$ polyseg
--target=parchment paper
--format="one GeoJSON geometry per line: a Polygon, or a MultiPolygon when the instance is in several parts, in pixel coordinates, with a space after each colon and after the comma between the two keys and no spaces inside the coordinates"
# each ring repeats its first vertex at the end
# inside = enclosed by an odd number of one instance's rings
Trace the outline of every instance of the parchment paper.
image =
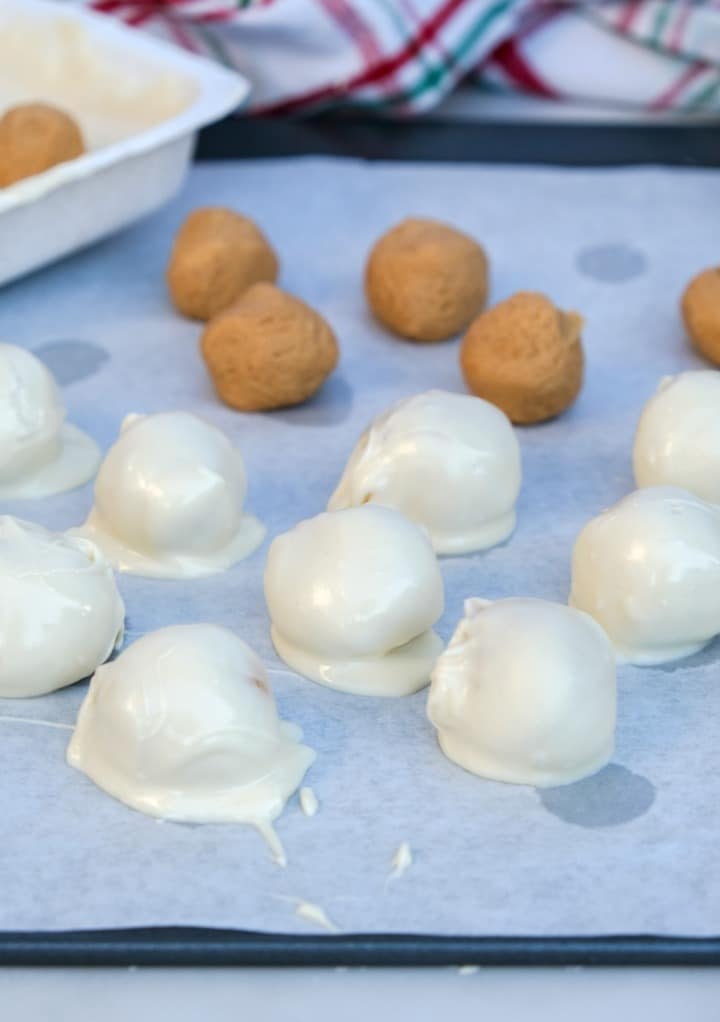
{"type": "MultiPolygon", "coordinates": [[[[587,382],[575,409],[551,424],[520,431],[525,471],[517,531],[508,543],[486,554],[443,560],[448,606],[439,631],[449,638],[466,596],[530,595],[565,600],[572,540],[587,519],[631,489],[630,450],[639,410],[663,374],[702,364],[687,346],[678,315],[678,297],[691,274],[719,261],[720,175],[715,172],[656,170],[591,171],[395,165],[309,159],[198,167],[180,201],[142,225],[0,293],[1,338],[38,351],[62,380],[70,417],[108,447],[125,412],[193,408],[227,431],[241,448],[251,481],[248,508],[265,520],[271,536],[323,508],[358,434],[372,416],[397,398],[432,387],[462,390],[455,343],[420,346],[397,341],[371,322],[360,284],[366,251],[381,231],[405,214],[419,213],[449,219],[483,240],[492,260],[492,300],[522,288],[536,288],[586,315],[587,382]],[[216,401],[197,352],[198,326],[175,316],[164,293],[163,270],[174,230],[189,209],[208,202],[233,205],[259,220],[282,255],[282,284],[321,309],[336,329],[343,351],[341,367],[316,400],[302,408],[254,417],[234,413],[216,401]]],[[[670,669],[622,668],[615,762],[594,779],[546,792],[482,781],[444,760],[424,713],[425,693],[399,700],[375,700],[334,693],[283,671],[271,645],[260,583],[267,543],[250,559],[215,579],[179,583],[120,577],[128,612],[128,639],[167,624],[205,619],[235,628],[266,659],[283,717],[299,722],[319,756],[307,779],[322,803],[318,816],[308,820],[293,799],[277,826],[290,860],[286,871],[274,864],[263,841],[248,827],[160,824],[112,800],[63,761],[69,731],[4,717],[72,723],[87,684],[30,701],[3,700],[0,707],[0,929],[61,929],[152,924],[193,924],[300,933],[314,928],[294,915],[294,898],[317,902],[342,931],[517,935],[637,933],[704,935],[720,933],[720,884],[717,877],[720,792],[720,643],[670,669]],[[392,855],[402,840],[411,843],[415,862],[401,878],[386,882],[392,855]]],[[[92,500],[90,487],[42,502],[6,502],[1,509],[62,529],[82,522],[92,500]]]]}

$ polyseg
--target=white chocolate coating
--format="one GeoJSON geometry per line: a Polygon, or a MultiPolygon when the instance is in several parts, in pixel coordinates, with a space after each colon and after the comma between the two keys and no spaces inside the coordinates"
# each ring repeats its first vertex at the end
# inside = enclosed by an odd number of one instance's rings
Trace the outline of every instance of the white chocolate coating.
{"type": "Polygon", "coordinates": [[[606,635],[591,617],[564,605],[531,598],[508,598],[493,602],[477,599],[466,600],[464,617],[433,671],[427,709],[430,721],[437,727],[439,744],[446,756],[467,770],[488,779],[544,787],[568,784],[593,774],[609,762],[613,752],[616,715],[616,679],[614,651],[606,635]]]}
{"type": "Polygon", "coordinates": [[[100,452],[94,441],[74,426],[65,423],[65,409],[57,386],[50,372],[40,360],[30,352],[10,344],[0,344],[0,499],[45,497],[81,486],[94,475],[100,462],[100,452]]]}
{"type": "Polygon", "coordinates": [[[74,683],[88,676],[108,658],[123,638],[124,607],[110,566],[100,551],[88,540],[50,532],[39,526],[10,516],[0,516],[0,697],[27,697],[41,695],[74,683]]]}
{"type": "Polygon", "coordinates": [[[636,433],[633,454],[634,473],[637,486],[672,485],[682,487],[704,500],[720,504],[720,372],[713,370],[685,372],[662,380],[657,393],[645,404],[636,433]]]}
{"type": "Polygon", "coordinates": [[[145,635],[127,648],[118,658],[95,672],[67,752],[68,763],[87,774],[100,788],[132,808],[156,817],[188,822],[241,822],[253,824],[272,841],[271,821],[276,818],[314,760],[314,751],[299,743],[300,729],[280,721],[263,664],[254,652],[228,629],[208,624],[171,626],[145,635]]]}
{"type": "Polygon", "coordinates": [[[264,538],[264,528],[257,519],[242,512],[247,486],[243,460],[224,433],[196,415],[186,412],[168,412],[145,416],[130,415],[123,421],[120,436],[103,460],[95,485],[95,504],[84,526],[75,532],[88,536],[101,547],[117,570],[139,575],[172,578],[199,577],[221,572],[253,552],[264,538]]]}
{"type": "Polygon", "coordinates": [[[514,529],[516,517],[514,508],[521,484],[521,462],[519,445],[512,424],[499,408],[475,396],[432,390],[397,403],[375,419],[360,438],[348,462],[338,486],[328,502],[328,510],[336,510],[371,502],[395,508],[427,529],[436,551],[441,554],[459,554],[488,548],[506,539],[514,529]]]}
{"type": "Polygon", "coordinates": [[[277,652],[289,666],[310,679],[344,691],[366,695],[392,696],[412,693],[427,684],[430,670],[443,645],[431,628],[444,609],[443,580],[431,544],[422,530],[395,510],[371,504],[362,507],[324,513],[300,523],[273,541],[269,550],[264,579],[265,595],[272,622],[272,637],[277,652]]]}
{"type": "Polygon", "coordinates": [[[673,487],[653,487],[635,491],[591,521],[581,531],[573,550],[570,604],[591,614],[606,630],[621,659],[643,666],[675,660],[698,651],[720,632],[720,507],[706,503],[687,491],[673,487]]]}

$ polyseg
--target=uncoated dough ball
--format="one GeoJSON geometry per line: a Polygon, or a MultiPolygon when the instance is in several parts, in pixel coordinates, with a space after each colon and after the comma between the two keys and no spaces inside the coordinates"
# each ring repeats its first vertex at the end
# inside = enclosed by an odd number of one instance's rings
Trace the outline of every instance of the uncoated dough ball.
{"type": "Polygon", "coordinates": [[[716,365],[720,365],[720,266],[703,271],[690,282],[682,297],[682,313],[687,331],[695,347],[706,357],[716,365]]]}
{"type": "Polygon", "coordinates": [[[0,187],[8,186],[20,180],[43,172],[60,163],[74,159],[85,152],[85,147],[80,129],[74,119],[62,111],[48,104],[32,103],[15,106],[8,110],[0,121],[0,187]]]}
{"type": "Polygon", "coordinates": [[[255,283],[262,281],[274,282],[277,278],[279,266],[276,254],[259,228],[249,219],[229,209],[217,207],[195,209],[185,220],[176,237],[167,270],[167,282],[172,300],[179,311],[190,318],[206,321],[227,308],[255,283]]]}
{"type": "Polygon", "coordinates": [[[545,295],[534,292],[519,292],[482,314],[473,322],[463,340],[460,353],[461,368],[469,389],[475,394],[497,405],[517,424],[531,424],[551,418],[563,412],[576,398],[582,386],[584,358],[580,337],[583,320],[577,313],[558,310],[545,295]]]}
{"type": "Polygon", "coordinates": [[[243,411],[267,410],[300,403],[316,392],[338,362],[338,345],[332,330],[321,316],[306,304],[269,283],[258,283],[252,287],[232,307],[208,324],[201,339],[201,350],[218,395],[226,404],[243,411]]]}
{"type": "Polygon", "coordinates": [[[485,305],[488,291],[488,266],[485,252],[477,242],[457,229],[433,219],[411,218],[403,221],[383,235],[371,250],[366,269],[365,288],[368,302],[377,319],[396,334],[417,341],[430,342],[448,339],[462,330],[485,305]]]}

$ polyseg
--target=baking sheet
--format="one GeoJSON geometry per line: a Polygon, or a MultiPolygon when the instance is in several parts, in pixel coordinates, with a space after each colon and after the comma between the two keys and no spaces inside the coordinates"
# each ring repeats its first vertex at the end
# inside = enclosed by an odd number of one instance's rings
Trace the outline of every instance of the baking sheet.
{"type": "MultiPolygon", "coordinates": [[[[685,345],[676,300],[690,274],[717,261],[720,177],[716,172],[655,170],[591,171],[395,165],[308,159],[205,166],[195,169],[182,199],[144,224],[0,293],[2,338],[36,350],[62,379],[71,418],[108,446],[125,412],[193,408],[229,432],[244,453],[250,480],[249,509],[265,519],[271,535],[322,509],[360,429],[389,402],[432,386],[462,389],[455,344],[420,347],[392,339],[369,320],[359,285],[366,251],[378,233],[404,214],[421,213],[448,219],[483,239],[492,258],[492,300],[529,286],[586,315],[587,382],[576,408],[554,423],[521,431],[525,475],[517,531],[509,543],[485,554],[443,560],[448,606],[439,631],[449,638],[465,596],[531,595],[565,599],[572,541],[587,518],[631,489],[630,448],[638,411],[663,374],[701,364],[685,345]],[[318,399],[302,408],[261,416],[241,416],[217,404],[196,352],[198,327],[173,315],[163,291],[162,273],[173,231],[188,209],[206,202],[231,204],[257,218],[281,252],[283,284],[323,310],[338,333],[343,352],[340,368],[318,399]]],[[[179,621],[208,620],[232,626],[264,656],[283,716],[299,722],[319,756],[307,777],[322,805],[317,817],[307,820],[293,800],[277,825],[290,860],[286,871],[274,865],[261,839],[249,827],[161,824],[115,803],[63,762],[69,731],[5,717],[72,724],[85,684],[37,700],[0,702],[0,929],[51,929],[173,924],[206,925],[291,933],[318,932],[293,914],[296,898],[319,903],[342,932],[526,935],[645,933],[705,936],[720,931],[720,887],[715,872],[720,784],[717,644],[672,668],[621,668],[618,738],[615,762],[593,779],[545,792],[481,781],[443,759],[424,715],[425,693],[401,700],[373,700],[339,694],[287,674],[272,650],[260,584],[266,545],[223,577],[179,583],[121,577],[130,637],[179,621]],[[392,855],[402,840],[411,843],[415,862],[401,878],[387,882],[392,855]]],[[[0,508],[59,529],[79,523],[91,503],[91,487],[39,503],[7,502],[0,508]]]]}

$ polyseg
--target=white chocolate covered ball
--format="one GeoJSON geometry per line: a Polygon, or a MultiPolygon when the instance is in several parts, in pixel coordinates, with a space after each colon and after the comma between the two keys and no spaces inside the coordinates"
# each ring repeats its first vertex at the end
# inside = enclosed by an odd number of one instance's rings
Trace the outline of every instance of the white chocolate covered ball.
{"type": "Polygon", "coordinates": [[[93,477],[100,461],[100,452],[94,441],[76,427],[65,423],[65,409],[54,378],[44,364],[30,352],[11,344],[0,344],[0,499],[45,497],[78,487],[93,477]]]}
{"type": "Polygon", "coordinates": [[[475,396],[432,390],[399,402],[375,419],[360,439],[348,462],[338,486],[329,501],[328,511],[370,503],[393,507],[426,528],[438,554],[458,554],[485,549],[505,540],[515,527],[515,504],[521,484],[520,448],[510,420],[497,407],[475,396]]]}
{"type": "Polygon", "coordinates": [[[531,598],[509,598],[491,602],[479,599],[466,600],[464,616],[433,671],[427,709],[428,717],[437,730],[439,743],[446,756],[467,770],[488,779],[545,787],[571,783],[593,774],[609,762],[613,752],[616,715],[616,686],[615,655],[606,634],[591,617],[564,605],[531,598]]]}
{"type": "Polygon", "coordinates": [[[408,694],[424,686],[443,643],[431,628],[442,613],[444,602],[442,576],[432,547],[423,530],[395,510],[370,504],[362,507],[324,513],[300,523],[274,540],[269,551],[264,577],[265,595],[272,623],[272,637],[277,652],[288,665],[310,679],[341,690],[358,694],[387,696],[408,694]]]}
{"type": "Polygon", "coordinates": [[[124,606],[116,586],[112,569],[100,551],[88,540],[50,532],[40,526],[9,516],[0,516],[0,697],[29,697],[47,693],[86,678],[108,658],[122,639],[124,619],[124,606]]]}
{"type": "Polygon", "coordinates": [[[686,372],[663,379],[656,394],[645,404],[636,433],[633,454],[635,480],[638,487],[661,485],[679,486],[710,502],[720,503],[720,372],[712,369],[686,372]]]}
{"type": "Polygon", "coordinates": [[[589,522],[576,540],[572,560],[571,605],[589,613],[602,625],[623,660],[642,665],[675,660],[698,651],[720,632],[720,507],[704,502],[685,490],[673,487],[654,487],[637,490],[589,522]]]}
{"type": "Polygon", "coordinates": [[[167,627],[143,636],[127,648],[118,658],[95,672],[68,749],[68,762],[89,776],[100,788],[132,808],[156,817],[193,822],[252,822],[269,837],[269,823],[280,814],[289,796],[297,789],[315,754],[299,742],[299,729],[280,721],[262,662],[252,650],[228,629],[206,623],[167,627]]]}
{"type": "Polygon", "coordinates": [[[119,571],[140,575],[174,578],[207,576],[224,570],[254,551],[264,537],[264,526],[243,510],[247,487],[245,471],[240,454],[222,431],[192,413],[176,411],[145,416],[129,415],[122,424],[120,436],[102,462],[95,485],[95,504],[85,525],[79,531],[96,541],[119,571]]]}

